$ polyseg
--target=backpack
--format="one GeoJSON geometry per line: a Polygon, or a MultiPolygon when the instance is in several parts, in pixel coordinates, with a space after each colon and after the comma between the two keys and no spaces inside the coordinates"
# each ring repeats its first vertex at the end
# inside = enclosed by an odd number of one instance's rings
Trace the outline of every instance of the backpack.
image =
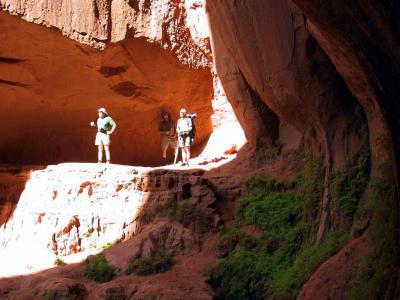
{"type": "Polygon", "coordinates": [[[196,114],[191,114],[186,116],[191,120],[192,125],[192,129],[190,133],[191,138],[194,139],[194,138],[196,134],[196,129],[194,120],[198,117],[197,116],[196,114]]]}

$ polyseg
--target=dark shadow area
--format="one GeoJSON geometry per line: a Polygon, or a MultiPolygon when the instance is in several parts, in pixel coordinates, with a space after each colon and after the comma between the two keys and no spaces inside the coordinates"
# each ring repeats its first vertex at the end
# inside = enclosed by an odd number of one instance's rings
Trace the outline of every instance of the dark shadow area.
{"type": "Polygon", "coordinates": [[[7,85],[19,87],[27,88],[31,87],[28,85],[23,83],[12,81],[0,79],[0,83],[7,85]]]}
{"type": "Polygon", "coordinates": [[[16,58],[10,57],[0,57],[0,63],[13,64],[20,63],[26,61],[23,59],[16,58]]]}

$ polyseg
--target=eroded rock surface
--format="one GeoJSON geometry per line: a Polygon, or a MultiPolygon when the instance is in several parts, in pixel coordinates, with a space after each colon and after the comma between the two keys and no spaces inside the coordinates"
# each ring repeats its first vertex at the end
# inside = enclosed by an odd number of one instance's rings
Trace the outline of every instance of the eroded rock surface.
{"type": "Polygon", "coordinates": [[[89,162],[96,161],[97,152],[93,142],[97,130],[89,126],[90,121],[97,118],[96,108],[105,106],[117,123],[117,130],[112,138],[112,161],[119,163],[153,166],[161,163],[158,127],[161,118],[160,113],[164,110],[170,111],[173,119],[177,119],[180,107],[185,107],[198,114],[196,143],[193,151],[198,154],[204,146],[213,128],[211,117],[213,111],[211,101],[213,97],[211,72],[207,69],[194,69],[182,64],[172,53],[142,39],[127,39],[120,43],[112,45],[102,52],[75,42],[53,31],[41,26],[28,23],[1,11],[0,26],[0,37],[3,42],[0,48],[0,94],[3,100],[0,106],[5,116],[0,123],[3,129],[0,144],[0,161],[4,163],[45,164],[69,161],[89,162]]]}
{"type": "Polygon", "coordinates": [[[121,41],[128,37],[143,37],[154,43],[159,43],[164,48],[171,50],[179,59],[183,63],[197,67],[201,66],[206,67],[210,62],[210,49],[208,41],[208,34],[207,21],[205,16],[203,0],[188,0],[178,1],[158,0],[154,1],[144,0],[132,0],[128,1],[122,0],[98,0],[82,3],[78,1],[56,2],[49,0],[38,2],[15,0],[0,0],[0,7],[11,13],[20,15],[25,20],[58,29],[65,35],[82,43],[88,44],[96,48],[104,49],[108,43],[121,41]]]}
{"type": "MultiPolygon", "coordinates": [[[[19,201],[15,204],[14,211],[8,221],[4,223],[0,230],[2,271],[2,275],[30,272],[53,266],[55,256],[62,257],[68,262],[79,261],[88,255],[95,253],[116,242],[125,240],[140,232],[143,226],[137,222],[140,211],[147,206],[160,205],[169,199],[173,198],[179,201],[188,200],[205,208],[213,204],[215,199],[212,189],[202,175],[204,171],[198,170],[189,171],[156,170],[119,166],[65,164],[56,166],[51,166],[39,171],[32,171],[19,201]],[[31,255],[27,256],[25,252],[28,247],[31,255]]],[[[200,245],[191,232],[174,224],[159,223],[148,229],[136,251],[138,255],[144,250],[146,256],[159,244],[169,249],[183,253],[190,252],[200,245]]],[[[9,210],[6,206],[5,213],[9,210]]]]}

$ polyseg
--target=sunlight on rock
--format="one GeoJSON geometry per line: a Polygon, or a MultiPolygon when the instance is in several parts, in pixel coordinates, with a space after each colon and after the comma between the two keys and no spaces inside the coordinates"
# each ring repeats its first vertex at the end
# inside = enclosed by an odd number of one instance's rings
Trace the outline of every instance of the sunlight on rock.
{"type": "MultiPolygon", "coordinates": [[[[135,219],[137,212],[143,201],[143,193],[136,187],[138,171],[134,168],[118,166],[106,167],[102,165],[86,164],[64,164],[66,165],[50,166],[42,171],[33,171],[20,198],[11,220],[0,230],[0,241],[2,242],[0,250],[1,276],[31,272],[52,267],[56,256],[63,257],[71,254],[80,253],[76,258],[82,259],[86,256],[100,251],[104,245],[115,242],[133,234],[135,229],[135,219]],[[28,256],[24,255],[25,250],[30,248],[28,256]]],[[[67,262],[73,262],[70,258],[67,262]]]]}

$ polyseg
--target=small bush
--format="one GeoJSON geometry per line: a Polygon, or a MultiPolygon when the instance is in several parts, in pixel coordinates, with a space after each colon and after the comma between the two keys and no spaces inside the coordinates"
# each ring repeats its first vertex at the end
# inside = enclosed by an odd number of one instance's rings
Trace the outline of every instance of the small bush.
{"type": "Polygon", "coordinates": [[[139,258],[133,258],[130,262],[126,270],[126,274],[130,274],[135,273],[139,275],[147,275],[165,272],[169,270],[173,266],[173,261],[171,257],[167,252],[163,251],[158,251],[149,257],[139,258]]]}
{"type": "Polygon", "coordinates": [[[100,247],[104,250],[111,248],[114,244],[112,243],[107,243],[103,245],[100,247]]]}
{"type": "Polygon", "coordinates": [[[85,272],[85,276],[97,282],[103,283],[112,280],[115,276],[115,272],[113,267],[109,265],[108,261],[107,260],[104,255],[100,254],[99,254],[95,256],[87,259],[85,263],[86,263],[85,272]]]}
{"type": "Polygon", "coordinates": [[[63,260],[58,257],[56,257],[56,259],[54,261],[54,265],[59,266],[63,266],[67,264],[63,261],[63,260]]]}
{"type": "Polygon", "coordinates": [[[154,205],[150,207],[145,208],[141,213],[140,219],[147,224],[154,220],[157,215],[171,219],[176,221],[180,223],[185,227],[190,229],[197,233],[204,233],[210,230],[212,222],[212,215],[209,213],[201,209],[198,205],[191,203],[187,200],[179,201],[173,198],[169,198],[164,204],[160,204],[154,205]]]}
{"type": "Polygon", "coordinates": [[[369,147],[365,147],[348,158],[347,165],[344,172],[337,172],[333,174],[331,178],[332,186],[332,197],[333,201],[341,210],[346,216],[353,217],[354,214],[358,207],[360,198],[368,183],[369,177],[369,168],[370,164],[369,159],[370,154],[369,147]]]}
{"type": "Polygon", "coordinates": [[[256,155],[256,160],[259,162],[269,161],[274,159],[278,157],[280,155],[282,147],[282,142],[278,139],[279,140],[275,140],[274,145],[273,147],[270,147],[266,149],[262,149],[257,152],[256,155]]]}
{"type": "Polygon", "coordinates": [[[193,204],[188,201],[179,201],[176,210],[168,215],[173,219],[177,221],[187,228],[189,228],[195,232],[200,233],[204,233],[210,230],[212,221],[211,214],[202,210],[195,204],[193,204]]]}
{"type": "Polygon", "coordinates": [[[237,244],[239,243],[240,239],[240,234],[235,226],[230,226],[230,227],[224,228],[220,231],[219,237],[217,243],[217,249],[220,255],[224,256],[228,253],[234,250],[237,244]]]}

